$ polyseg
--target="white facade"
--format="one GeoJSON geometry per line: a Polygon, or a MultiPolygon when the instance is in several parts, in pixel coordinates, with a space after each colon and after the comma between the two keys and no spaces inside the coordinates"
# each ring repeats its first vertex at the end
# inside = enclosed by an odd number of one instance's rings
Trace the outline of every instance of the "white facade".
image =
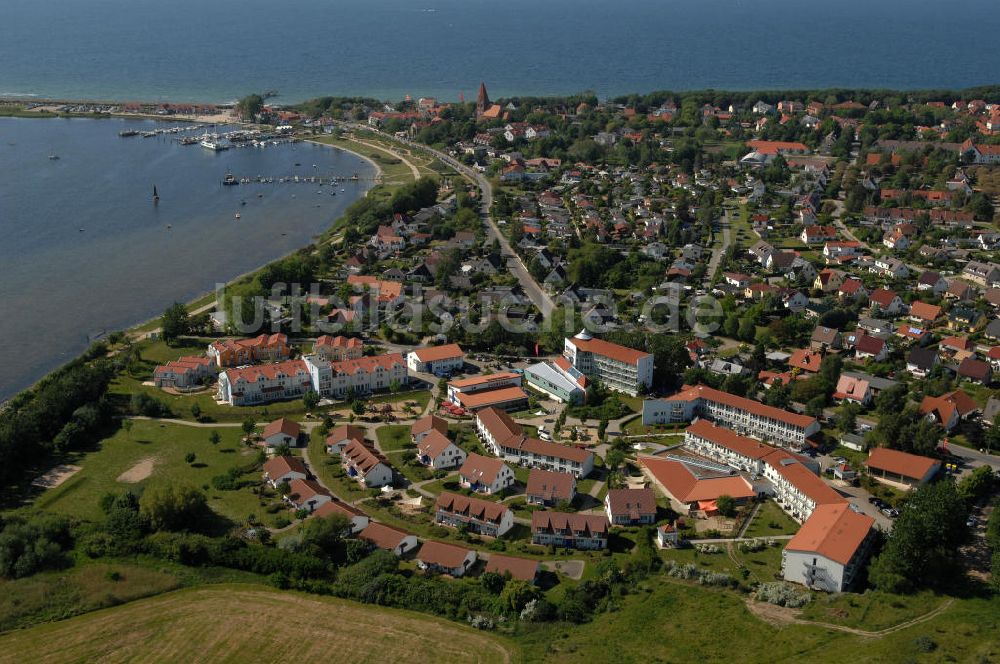
{"type": "Polygon", "coordinates": [[[580,372],[599,381],[608,388],[636,397],[642,389],[651,387],[653,383],[654,358],[652,354],[644,353],[608,342],[594,339],[585,331],[573,337],[566,339],[564,345],[564,355],[571,365],[580,372]]]}
{"type": "Polygon", "coordinates": [[[401,355],[396,353],[335,362],[330,362],[316,355],[306,356],[303,360],[309,372],[312,388],[323,397],[335,397],[340,398],[351,392],[358,394],[368,394],[375,391],[388,390],[393,383],[402,386],[408,383],[408,375],[406,365],[401,355]]]}

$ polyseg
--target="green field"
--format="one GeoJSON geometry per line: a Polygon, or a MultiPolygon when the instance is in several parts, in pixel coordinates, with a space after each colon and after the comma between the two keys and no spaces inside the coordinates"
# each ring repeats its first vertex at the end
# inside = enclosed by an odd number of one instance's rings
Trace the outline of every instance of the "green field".
{"type": "Polygon", "coordinates": [[[794,534],[799,528],[799,524],[789,516],[771,499],[763,503],[744,533],[745,538],[765,537],[794,534]]]}
{"type": "MultiPolygon", "coordinates": [[[[609,663],[628,662],[833,662],[992,662],[1000,653],[997,631],[1000,615],[1000,600],[961,599],[931,620],[876,637],[834,631],[828,627],[763,620],[751,614],[741,596],[730,591],[711,589],[659,577],[646,581],[638,592],[617,602],[614,610],[599,615],[592,623],[581,626],[528,625],[520,639],[526,661],[609,663]],[[932,652],[924,652],[930,642],[932,652]]],[[[936,606],[936,602],[915,615],[922,615],[936,606]]]]}
{"type": "MultiPolygon", "coordinates": [[[[129,489],[139,492],[147,485],[158,482],[185,483],[206,490],[209,504],[215,512],[233,521],[241,522],[253,513],[265,523],[270,523],[278,512],[269,513],[249,488],[230,491],[215,490],[210,483],[213,477],[228,472],[230,468],[252,464],[257,451],[241,444],[242,430],[237,427],[195,427],[144,420],[135,420],[131,432],[120,430],[113,436],[101,442],[98,449],[71,461],[83,468],[61,485],[43,493],[36,502],[36,506],[45,510],[91,521],[101,519],[99,501],[104,494],[129,489]],[[220,434],[221,442],[213,446],[208,439],[213,430],[220,434]],[[197,455],[194,463],[189,464],[184,458],[189,452],[197,455]],[[133,477],[122,477],[131,472],[133,477]]],[[[258,479],[259,472],[245,474],[245,479],[258,479]]]]}
{"type": "Polygon", "coordinates": [[[254,585],[231,585],[182,590],[63,621],[0,636],[2,661],[42,661],[52,663],[89,662],[165,662],[334,661],[338,662],[423,661],[503,662],[520,661],[519,651],[510,642],[458,624],[419,614],[282,591],[254,585]]]}

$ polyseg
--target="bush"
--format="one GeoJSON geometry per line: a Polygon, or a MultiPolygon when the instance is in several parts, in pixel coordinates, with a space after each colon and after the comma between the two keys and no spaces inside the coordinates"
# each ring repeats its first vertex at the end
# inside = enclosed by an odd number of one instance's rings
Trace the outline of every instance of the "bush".
{"type": "Polygon", "coordinates": [[[140,511],[153,530],[186,530],[201,522],[207,511],[207,504],[205,494],[195,488],[175,485],[156,485],[146,489],[140,500],[140,511]]]}
{"type": "Polygon", "coordinates": [[[72,544],[72,539],[68,519],[47,515],[40,515],[29,519],[13,518],[4,521],[0,533],[0,576],[8,578],[20,578],[32,575],[38,571],[66,566],[70,562],[66,553],[72,544]]]}
{"type": "Polygon", "coordinates": [[[800,591],[789,584],[782,582],[770,582],[761,584],[756,591],[755,597],[758,601],[762,601],[781,606],[792,608],[800,608],[810,602],[812,598],[811,593],[804,591],[800,591]]]}

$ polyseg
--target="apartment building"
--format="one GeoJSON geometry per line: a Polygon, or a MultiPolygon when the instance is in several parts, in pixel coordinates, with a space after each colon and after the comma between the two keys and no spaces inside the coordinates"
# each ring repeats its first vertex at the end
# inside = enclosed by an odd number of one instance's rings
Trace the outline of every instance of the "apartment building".
{"type": "Polygon", "coordinates": [[[874,538],[874,518],[852,511],[847,503],[819,506],[787,545],[782,554],[782,573],[785,580],[828,592],[841,592],[852,584],[865,564],[874,538]]]}
{"type": "Polygon", "coordinates": [[[263,334],[251,339],[230,339],[215,341],[208,345],[207,356],[219,367],[231,367],[256,363],[273,362],[286,359],[292,355],[286,334],[277,333],[271,335],[263,334]]]}
{"type": "Polygon", "coordinates": [[[795,449],[804,449],[807,438],[820,430],[820,423],[813,417],[800,415],[762,404],[756,401],[717,390],[704,385],[686,387],[673,396],[660,399],[652,399],[643,401],[642,422],[647,426],[691,421],[696,416],[700,415],[742,434],[795,449]]]}
{"type": "Polygon", "coordinates": [[[609,524],[606,515],[594,515],[548,511],[536,511],[532,513],[531,523],[532,543],[538,545],[590,550],[607,548],[609,524]]]}
{"type": "Polygon", "coordinates": [[[563,355],[576,370],[609,388],[636,397],[642,389],[652,387],[654,360],[652,354],[594,338],[585,330],[575,336],[565,340],[563,355]]]}
{"type": "Polygon", "coordinates": [[[393,383],[402,386],[409,382],[406,364],[401,354],[397,353],[388,354],[331,362],[317,355],[309,355],[302,360],[307,367],[314,390],[324,397],[344,397],[347,393],[364,394],[389,389],[393,383]]]}
{"type": "Polygon", "coordinates": [[[514,524],[513,512],[504,504],[492,501],[474,498],[443,491],[438,498],[435,508],[435,522],[450,527],[465,527],[471,532],[492,537],[500,537],[512,528],[514,524]]]}
{"type": "Polygon", "coordinates": [[[496,408],[486,408],[476,413],[477,432],[485,447],[494,454],[508,462],[531,468],[537,468],[573,474],[577,479],[584,478],[592,472],[594,465],[594,455],[589,451],[574,447],[527,437],[523,433],[521,427],[505,412],[496,408]]]}
{"type": "Polygon", "coordinates": [[[228,369],[220,373],[216,398],[230,405],[237,406],[261,404],[281,400],[299,398],[314,387],[307,364],[302,360],[287,360],[279,363],[228,369]]]}
{"type": "Polygon", "coordinates": [[[323,335],[316,339],[313,350],[314,354],[325,360],[334,362],[361,358],[363,354],[363,343],[361,339],[338,336],[323,335]]]}

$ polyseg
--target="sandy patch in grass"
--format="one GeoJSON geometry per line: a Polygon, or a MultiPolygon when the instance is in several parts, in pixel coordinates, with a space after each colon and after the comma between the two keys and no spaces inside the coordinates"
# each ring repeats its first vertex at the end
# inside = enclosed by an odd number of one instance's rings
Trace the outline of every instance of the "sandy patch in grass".
{"type": "Polygon", "coordinates": [[[156,458],[150,457],[140,461],[117,477],[116,481],[120,483],[134,484],[148,478],[153,472],[156,462],[156,458]]]}
{"type": "Polygon", "coordinates": [[[57,487],[81,470],[81,466],[63,464],[53,468],[32,482],[32,486],[45,489],[49,489],[57,487]]]}

